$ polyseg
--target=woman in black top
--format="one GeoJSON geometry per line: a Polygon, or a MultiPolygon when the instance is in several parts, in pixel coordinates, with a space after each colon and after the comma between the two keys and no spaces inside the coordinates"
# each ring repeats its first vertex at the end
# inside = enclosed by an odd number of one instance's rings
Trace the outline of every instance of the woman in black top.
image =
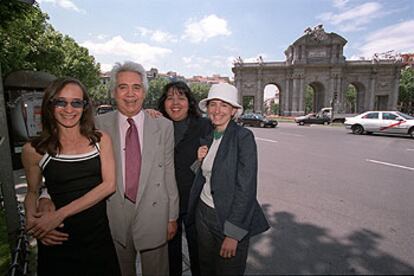
{"type": "MultiPolygon", "coordinates": [[[[197,150],[200,145],[200,138],[211,131],[212,127],[207,119],[201,117],[198,105],[189,87],[182,81],[168,83],[164,88],[162,96],[160,97],[158,108],[165,117],[171,119],[174,124],[175,148],[175,171],[180,199],[180,215],[177,222],[178,226],[177,232],[174,238],[169,241],[169,257],[170,275],[182,275],[182,228],[183,224],[186,220],[188,200],[194,178],[194,174],[190,167],[197,158],[197,150]]],[[[185,230],[191,266],[192,275],[200,275],[197,243],[195,229],[194,225],[190,226],[185,225],[185,230]]]]}
{"type": "Polygon", "coordinates": [[[85,88],[78,80],[70,78],[61,78],[56,80],[46,89],[42,104],[42,134],[23,147],[22,158],[28,185],[28,191],[25,199],[26,219],[26,226],[29,233],[38,238],[38,275],[121,275],[114,246],[111,236],[106,211],[106,198],[115,191],[115,166],[111,138],[105,133],[97,130],[94,125],[92,108],[85,88]],[[37,212],[38,191],[44,176],[46,187],[57,210],[42,213],[37,212]]]}

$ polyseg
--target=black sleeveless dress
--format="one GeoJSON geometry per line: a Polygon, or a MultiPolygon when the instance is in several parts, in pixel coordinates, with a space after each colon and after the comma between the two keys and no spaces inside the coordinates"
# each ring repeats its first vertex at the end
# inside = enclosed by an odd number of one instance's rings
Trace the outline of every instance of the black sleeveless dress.
{"type": "MultiPolygon", "coordinates": [[[[45,246],[38,240],[38,275],[121,275],[114,245],[111,236],[106,210],[106,201],[103,200],[93,206],[64,220],[64,226],[58,230],[69,234],[69,238],[61,245],[45,246]]],[[[92,152],[78,155],[58,155],[54,157],[45,154],[39,164],[42,170],[48,192],[57,209],[82,196],[102,182],[100,157],[98,146],[92,152]]]]}

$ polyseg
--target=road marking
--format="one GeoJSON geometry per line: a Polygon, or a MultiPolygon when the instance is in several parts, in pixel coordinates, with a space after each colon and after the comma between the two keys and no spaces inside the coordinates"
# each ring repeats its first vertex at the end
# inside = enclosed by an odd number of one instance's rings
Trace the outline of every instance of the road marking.
{"type": "Polygon", "coordinates": [[[267,139],[258,137],[257,137],[254,139],[261,141],[271,142],[274,143],[278,143],[278,141],[274,140],[267,139]]]}
{"type": "Polygon", "coordinates": [[[366,159],[366,161],[379,164],[388,166],[400,168],[414,171],[414,168],[404,166],[396,164],[385,162],[374,160],[366,159]]]}
{"type": "Polygon", "coordinates": [[[414,151],[414,149],[407,149],[407,151],[414,151]]]}

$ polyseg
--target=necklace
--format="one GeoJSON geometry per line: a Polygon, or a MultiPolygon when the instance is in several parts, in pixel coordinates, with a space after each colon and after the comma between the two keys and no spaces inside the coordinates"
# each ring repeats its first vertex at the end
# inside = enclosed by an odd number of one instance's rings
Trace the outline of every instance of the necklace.
{"type": "Polygon", "coordinates": [[[221,132],[214,130],[213,133],[213,138],[216,140],[220,139],[223,135],[224,133],[225,132],[221,132]]]}

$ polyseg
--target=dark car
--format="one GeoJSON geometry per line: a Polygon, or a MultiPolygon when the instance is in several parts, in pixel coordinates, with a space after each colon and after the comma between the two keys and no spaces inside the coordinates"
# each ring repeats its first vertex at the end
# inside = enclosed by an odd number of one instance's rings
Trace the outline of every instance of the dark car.
{"type": "Polygon", "coordinates": [[[105,113],[110,112],[115,110],[113,106],[112,105],[104,104],[103,105],[99,105],[96,109],[96,115],[100,115],[105,113]]]}
{"type": "Polygon", "coordinates": [[[295,118],[295,122],[299,125],[312,124],[322,124],[326,125],[330,124],[331,120],[329,116],[322,115],[316,114],[312,114],[313,113],[304,116],[300,116],[295,118]]]}
{"type": "Polygon", "coordinates": [[[250,113],[252,114],[245,114],[239,117],[238,119],[238,123],[242,126],[246,126],[265,127],[269,127],[273,128],[277,126],[278,122],[275,120],[270,120],[264,117],[264,116],[260,114],[256,114],[250,113]]]}

